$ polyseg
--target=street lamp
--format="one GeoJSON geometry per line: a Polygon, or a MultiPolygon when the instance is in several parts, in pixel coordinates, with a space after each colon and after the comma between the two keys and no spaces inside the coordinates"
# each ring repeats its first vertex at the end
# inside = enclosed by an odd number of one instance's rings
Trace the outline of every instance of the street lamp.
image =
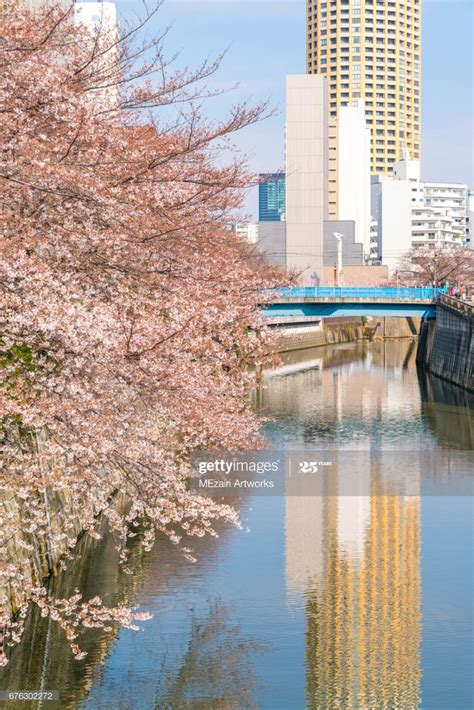
{"type": "Polygon", "coordinates": [[[333,235],[335,237],[337,244],[337,251],[336,274],[336,286],[339,287],[342,285],[342,240],[344,235],[340,233],[334,232],[333,235]]]}

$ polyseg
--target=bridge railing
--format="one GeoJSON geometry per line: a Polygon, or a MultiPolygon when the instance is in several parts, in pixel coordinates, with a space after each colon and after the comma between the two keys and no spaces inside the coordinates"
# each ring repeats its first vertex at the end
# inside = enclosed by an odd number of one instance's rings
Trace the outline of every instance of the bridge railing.
{"type": "Polygon", "coordinates": [[[365,299],[414,300],[436,300],[443,291],[443,289],[430,287],[423,288],[419,287],[343,287],[321,286],[303,286],[301,287],[290,287],[277,289],[277,298],[332,298],[365,299]]]}

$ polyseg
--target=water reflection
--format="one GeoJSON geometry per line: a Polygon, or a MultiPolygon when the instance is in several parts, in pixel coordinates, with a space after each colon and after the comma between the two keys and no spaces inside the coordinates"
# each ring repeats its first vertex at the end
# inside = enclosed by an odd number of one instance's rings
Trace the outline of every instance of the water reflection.
{"type": "Polygon", "coordinates": [[[303,598],[307,617],[306,644],[306,678],[307,706],[316,710],[330,710],[338,708],[404,710],[421,706],[421,587],[420,562],[421,498],[399,489],[401,479],[386,479],[391,448],[419,449],[410,459],[410,474],[426,475],[422,449],[440,446],[472,450],[473,439],[472,398],[460,390],[416,370],[416,349],[411,341],[332,348],[309,369],[304,366],[316,353],[287,354],[280,370],[267,376],[267,388],[258,401],[262,411],[279,414],[272,429],[273,441],[283,441],[290,448],[336,442],[346,448],[383,449],[369,467],[364,465],[357,472],[361,496],[346,496],[339,480],[327,479],[325,497],[288,495],[285,501],[286,571],[288,602],[295,609],[303,598]]]}
{"type": "MultiPolygon", "coordinates": [[[[75,562],[70,563],[68,572],[50,580],[49,589],[56,598],[70,597],[79,588],[85,600],[99,595],[107,606],[124,602],[134,604],[139,596],[143,606],[151,594],[160,596],[170,584],[178,586],[188,583],[190,573],[199,574],[203,562],[210,563],[217,552],[216,540],[203,538],[196,541],[194,548],[200,560],[196,566],[190,565],[167,539],[158,541],[159,554],[144,551],[140,543],[140,535],[130,542],[129,566],[133,574],[123,574],[115,541],[104,523],[101,540],[96,541],[84,536],[78,545],[75,562]]],[[[37,607],[31,607],[21,643],[13,649],[9,664],[0,670],[0,689],[59,690],[60,702],[48,702],[48,707],[76,708],[87,700],[92,688],[100,688],[102,673],[120,635],[118,631],[87,630],[79,640],[80,646],[88,654],[83,661],[75,661],[60,626],[49,619],[42,618],[37,607]]],[[[209,612],[208,619],[202,625],[187,611],[186,628],[191,627],[190,654],[196,643],[193,638],[200,629],[211,639],[214,633],[216,644],[216,657],[214,665],[218,665],[225,643],[223,639],[227,632],[229,647],[237,645],[235,628],[225,626],[225,614],[229,612],[222,605],[216,603],[209,612]]],[[[135,706],[136,689],[132,684],[128,688],[119,683],[118,687],[107,689],[107,698],[93,703],[91,707],[128,709],[135,706]]],[[[142,698],[145,707],[152,707],[159,690],[170,684],[170,669],[165,663],[163,645],[159,643],[153,664],[153,673],[160,667],[146,698],[142,698]]],[[[22,703],[15,700],[2,704],[7,710],[44,707],[42,703],[22,703]]],[[[174,671],[183,678],[190,663],[189,655],[182,668],[174,671]]],[[[220,544],[224,546],[229,530],[221,530],[220,544]]],[[[159,710],[163,708],[188,707],[185,705],[158,705],[159,710]]],[[[206,662],[210,664],[211,654],[208,648],[206,662]]],[[[242,639],[242,657],[247,642],[242,639]]],[[[239,706],[228,704],[221,708],[233,708],[239,706]]],[[[163,606],[159,605],[158,613],[163,612],[163,606]]],[[[143,632],[128,632],[135,636],[143,632]]]]}
{"type": "MultiPolygon", "coordinates": [[[[239,501],[252,532],[248,534],[224,528],[217,539],[196,540],[197,564],[189,564],[168,541],[161,539],[150,554],[137,545],[132,546],[133,577],[121,574],[113,541],[107,534],[99,543],[82,542],[85,555],[69,574],[51,582],[57,595],[66,596],[78,586],[86,598],[100,594],[108,605],[129,597],[154,614],[141,633],[88,631],[82,644],[89,654],[81,663],[73,659],[60,629],[32,611],[22,643],[14,650],[10,664],[0,671],[0,688],[61,689],[61,708],[148,710],[225,710],[249,708],[268,710],[424,710],[472,707],[468,674],[457,670],[469,665],[472,601],[468,593],[472,572],[472,512],[465,500],[427,504],[419,493],[428,462],[437,460],[440,451],[449,461],[455,448],[470,454],[473,442],[472,398],[461,390],[416,371],[413,341],[351,344],[286,354],[280,370],[264,376],[266,386],[256,396],[256,408],[275,417],[266,427],[271,447],[310,451],[337,443],[358,479],[358,495],[349,495],[337,470],[325,480],[325,495],[309,496],[294,490],[287,497],[244,497],[239,501]],[[405,488],[402,459],[417,487],[405,488]],[[435,704],[443,691],[450,704],[435,704]],[[431,688],[422,685],[428,674],[431,688]],[[400,451],[424,453],[399,455],[400,451]]],[[[442,474],[434,467],[430,474],[436,487],[442,474]]]]}
{"type": "Polygon", "coordinates": [[[405,499],[395,496],[384,496],[379,493],[371,496],[369,518],[363,528],[358,525],[359,503],[354,504],[356,524],[362,534],[359,541],[363,549],[362,554],[346,549],[338,527],[339,515],[348,515],[348,506],[340,511],[337,499],[329,499],[326,511],[326,534],[322,551],[324,567],[322,579],[306,592],[307,631],[306,635],[307,685],[308,707],[332,710],[338,708],[381,710],[401,710],[418,707],[420,699],[420,505],[417,498],[405,499]]]}
{"type": "MultiPolygon", "coordinates": [[[[341,708],[376,710],[404,710],[419,707],[421,618],[420,577],[420,499],[418,495],[404,495],[402,479],[388,473],[393,469],[391,455],[382,453],[367,464],[371,457],[353,457],[351,467],[358,480],[358,490],[364,495],[346,495],[347,485],[340,470],[326,477],[324,496],[287,496],[285,502],[286,558],[286,575],[289,605],[296,607],[303,600],[307,619],[306,642],[306,687],[308,708],[334,710],[341,708]]],[[[418,463],[415,458],[412,466],[409,490],[411,494],[418,463]]],[[[292,493],[298,492],[292,483],[292,493]]]]}
{"type": "Polygon", "coordinates": [[[286,568],[289,603],[296,607],[303,598],[307,617],[306,644],[306,683],[308,707],[327,710],[342,708],[380,710],[403,710],[418,707],[420,695],[420,497],[395,495],[382,481],[376,468],[367,479],[367,496],[339,496],[334,489],[325,497],[287,497],[286,502],[286,568]]]}
{"type": "Polygon", "coordinates": [[[429,429],[443,447],[453,449],[474,450],[474,394],[470,393],[420,369],[418,373],[419,378],[422,407],[422,415],[429,429]]]}
{"type": "Polygon", "coordinates": [[[211,604],[206,619],[199,618],[192,614],[191,630],[186,651],[175,667],[168,668],[162,672],[155,706],[157,710],[207,710],[211,708],[218,710],[253,710],[258,708],[256,689],[258,682],[250,655],[265,650],[255,639],[243,636],[239,626],[231,621],[232,609],[221,600],[217,600],[211,604]]]}
{"type": "Polygon", "coordinates": [[[278,416],[278,426],[270,430],[274,440],[291,447],[337,441],[339,446],[357,446],[395,448],[408,441],[413,449],[424,436],[418,379],[415,365],[416,349],[412,340],[386,342],[349,344],[328,349],[305,350],[299,353],[283,354],[283,369],[266,375],[266,387],[261,391],[257,405],[262,412],[278,416]],[[318,367],[306,369],[305,362],[319,356],[318,367]],[[284,376],[289,364],[294,368],[291,377],[284,376]]]}

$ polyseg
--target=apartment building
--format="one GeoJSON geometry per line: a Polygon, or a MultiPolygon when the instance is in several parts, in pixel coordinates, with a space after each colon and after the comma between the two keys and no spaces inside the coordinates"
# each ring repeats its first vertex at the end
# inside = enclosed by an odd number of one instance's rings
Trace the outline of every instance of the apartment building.
{"type": "Polygon", "coordinates": [[[329,86],[329,107],[331,119],[338,119],[341,107],[350,105],[357,99],[364,99],[366,120],[371,132],[371,174],[390,174],[393,170],[393,164],[407,149],[412,159],[421,159],[421,0],[307,0],[307,34],[306,41],[308,73],[326,75],[329,86]]]}

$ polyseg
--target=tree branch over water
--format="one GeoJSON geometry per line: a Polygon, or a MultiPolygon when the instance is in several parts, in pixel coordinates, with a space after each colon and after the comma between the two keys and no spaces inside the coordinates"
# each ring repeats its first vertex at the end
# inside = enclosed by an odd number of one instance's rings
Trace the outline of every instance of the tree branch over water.
{"type": "Polygon", "coordinates": [[[243,247],[227,226],[241,208],[243,190],[254,179],[243,162],[225,159],[233,151],[228,137],[268,115],[267,104],[234,106],[220,123],[208,121],[202,101],[215,95],[204,83],[218,68],[220,59],[203,63],[197,70],[173,69],[163,54],[162,37],[139,39],[156,7],[121,34],[105,20],[94,35],[74,20],[72,10],[58,6],[34,12],[16,7],[2,21],[0,48],[3,165],[0,181],[3,220],[0,242],[0,282],[2,289],[0,328],[2,470],[0,486],[4,496],[14,494],[17,515],[3,514],[1,576],[6,593],[0,615],[4,644],[0,663],[7,660],[6,645],[18,642],[26,605],[33,599],[62,625],[78,657],[82,653],[76,642],[81,626],[115,621],[132,627],[134,615],[121,607],[106,610],[98,600],[54,600],[16,561],[7,558],[6,545],[12,535],[27,552],[37,543],[51,552],[74,547],[76,534],[71,520],[52,530],[46,493],[53,490],[68,496],[89,534],[98,535],[97,514],[105,508],[125,564],[128,535],[140,520],[145,526],[144,545],[150,547],[157,531],[168,536],[189,555],[188,538],[212,533],[217,519],[239,525],[236,510],[188,491],[189,453],[196,448],[235,449],[261,446],[259,422],[247,403],[248,388],[254,384],[247,362],[263,363],[272,341],[258,312],[263,290],[276,284],[282,277],[243,247]],[[124,517],[114,511],[110,496],[118,491],[130,499],[131,507],[124,517]],[[12,626],[7,598],[15,599],[19,614],[12,626]]]}

